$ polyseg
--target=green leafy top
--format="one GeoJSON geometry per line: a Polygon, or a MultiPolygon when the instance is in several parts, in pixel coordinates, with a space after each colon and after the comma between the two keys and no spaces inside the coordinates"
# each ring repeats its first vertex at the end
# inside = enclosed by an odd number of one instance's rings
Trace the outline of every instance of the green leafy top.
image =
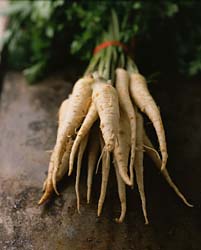
{"type": "Polygon", "coordinates": [[[152,71],[156,70],[165,71],[177,70],[188,75],[194,75],[201,72],[201,49],[200,45],[201,35],[201,14],[200,16],[201,6],[197,0],[187,1],[180,0],[176,1],[171,0],[163,1],[85,1],[81,2],[60,0],[50,1],[46,0],[34,1],[12,0],[8,9],[0,12],[0,14],[10,14],[10,23],[4,39],[5,47],[8,53],[8,64],[12,67],[19,69],[24,69],[25,74],[31,82],[32,82],[43,76],[49,69],[63,66],[68,59],[69,53],[78,55],[83,60],[90,60],[94,47],[103,39],[101,36],[111,22],[111,10],[114,9],[118,15],[120,26],[118,37],[120,41],[127,44],[131,50],[131,54],[135,56],[141,68],[142,64],[144,69],[148,68],[152,71]]]}

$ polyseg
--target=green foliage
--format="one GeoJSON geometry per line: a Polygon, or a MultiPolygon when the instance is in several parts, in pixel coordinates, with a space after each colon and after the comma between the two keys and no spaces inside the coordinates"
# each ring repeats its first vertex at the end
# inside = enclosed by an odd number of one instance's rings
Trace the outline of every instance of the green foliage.
{"type": "Polygon", "coordinates": [[[24,70],[25,74],[30,82],[33,82],[42,77],[48,68],[52,65],[53,57],[52,47],[56,40],[65,37],[61,32],[66,32],[67,27],[65,24],[66,17],[62,9],[64,4],[64,0],[50,1],[27,1],[19,0],[17,1],[12,1],[9,7],[5,10],[0,12],[0,14],[4,14],[10,15],[10,21],[8,29],[9,36],[6,42],[8,58],[7,60],[10,67],[17,69],[24,70]]]}
{"type": "Polygon", "coordinates": [[[200,44],[201,38],[201,4],[195,0],[181,0],[175,1],[171,0],[163,1],[82,1],[78,2],[74,1],[57,0],[53,1],[47,0],[30,1],[16,0],[12,0],[8,10],[0,11],[0,15],[5,14],[10,15],[10,24],[4,40],[8,54],[8,64],[12,67],[18,69],[23,69],[30,81],[34,81],[43,76],[49,69],[63,66],[70,54],[75,54],[83,60],[90,60],[93,49],[99,42],[103,40],[102,33],[107,30],[111,22],[111,10],[114,9],[118,14],[119,23],[121,24],[119,34],[120,40],[125,43],[132,49],[135,43],[135,55],[139,64],[146,68],[146,64],[152,70],[168,71],[172,70],[179,71],[187,75],[195,75],[201,72],[201,48],[200,44]]]}

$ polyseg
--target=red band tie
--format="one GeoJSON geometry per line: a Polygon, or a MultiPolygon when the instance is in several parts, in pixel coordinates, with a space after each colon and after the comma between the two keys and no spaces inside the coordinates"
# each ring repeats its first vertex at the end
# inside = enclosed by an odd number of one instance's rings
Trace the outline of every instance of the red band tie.
{"type": "Polygon", "coordinates": [[[120,47],[125,51],[127,52],[128,50],[126,46],[122,43],[118,41],[114,41],[116,40],[112,41],[107,41],[102,43],[95,47],[94,51],[93,52],[94,55],[103,49],[108,47],[111,46],[116,46],[120,47]]]}

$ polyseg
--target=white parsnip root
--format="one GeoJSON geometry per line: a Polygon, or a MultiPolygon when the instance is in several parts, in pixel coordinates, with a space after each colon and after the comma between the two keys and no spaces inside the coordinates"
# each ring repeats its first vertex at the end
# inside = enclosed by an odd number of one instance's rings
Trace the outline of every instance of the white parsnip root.
{"type": "Polygon", "coordinates": [[[97,214],[99,217],[102,211],[102,208],[105,200],[107,188],[109,176],[110,168],[110,153],[107,151],[105,151],[102,158],[102,175],[101,190],[99,199],[98,204],[98,209],[97,214]]]}
{"type": "Polygon", "coordinates": [[[105,144],[105,151],[111,152],[114,149],[116,140],[117,140],[117,136],[119,124],[119,108],[118,97],[116,89],[111,85],[103,81],[99,80],[93,84],[92,87],[93,91],[92,96],[92,101],[95,103],[98,114],[100,118],[100,126],[105,144]]]}
{"type": "Polygon", "coordinates": [[[120,68],[116,70],[116,87],[118,94],[120,106],[128,117],[130,125],[130,136],[129,136],[131,148],[130,165],[129,167],[131,184],[133,185],[134,177],[133,171],[134,165],[135,152],[136,140],[136,116],[129,92],[129,75],[126,70],[120,68]]]}
{"type": "Polygon", "coordinates": [[[162,157],[162,161],[161,170],[163,170],[166,168],[167,158],[168,158],[166,142],[165,133],[161,117],[160,112],[157,106],[148,89],[147,84],[145,79],[141,74],[137,73],[133,73],[132,75],[131,73],[131,78],[130,89],[131,95],[134,101],[141,111],[145,113],[149,118],[153,124],[154,127],[159,141],[160,149],[162,157]]]}
{"type": "Polygon", "coordinates": [[[92,102],[84,120],[77,134],[75,141],[74,141],[70,156],[69,165],[69,175],[71,175],[73,168],[74,158],[77,150],[81,141],[89,132],[92,126],[97,119],[98,118],[98,114],[94,102],[92,102]]]}
{"type": "Polygon", "coordinates": [[[80,144],[79,149],[77,163],[77,170],[76,177],[75,188],[77,200],[77,209],[80,214],[80,202],[79,187],[80,177],[82,162],[83,155],[87,145],[88,139],[88,133],[82,140],[80,144]]]}
{"type": "Polygon", "coordinates": [[[85,171],[83,167],[84,152],[87,159],[86,167],[87,171],[87,203],[89,203],[91,198],[93,189],[92,186],[95,169],[97,174],[102,173],[101,180],[100,194],[98,202],[97,215],[100,216],[103,208],[110,179],[110,169],[115,171],[116,178],[121,211],[119,218],[114,219],[119,223],[122,223],[126,215],[127,206],[126,199],[126,187],[133,188],[137,186],[139,191],[145,224],[149,224],[146,206],[146,200],[144,184],[144,151],[148,154],[169,185],[187,206],[192,207],[191,205],[173,182],[166,168],[168,155],[164,128],[159,110],[153,98],[150,93],[145,79],[138,71],[137,67],[131,59],[123,54],[118,57],[110,50],[107,55],[115,55],[115,64],[110,65],[110,59],[104,60],[99,55],[95,56],[88,68],[85,76],[76,82],[71,94],[67,99],[63,101],[59,110],[58,128],[56,142],[50,158],[48,174],[43,186],[43,194],[38,204],[44,203],[51,195],[54,192],[59,195],[57,188],[58,182],[63,178],[66,173],[70,176],[75,168],[76,177],[75,184],[75,191],[77,199],[77,209],[80,214],[80,192],[81,172],[85,171]],[[146,114],[152,123],[156,132],[160,150],[159,153],[155,150],[145,131],[142,113],[146,114]],[[111,168],[111,157],[113,161],[114,168],[111,168]],[[97,171],[100,165],[102,171],[97,171]],[[135,179],[137,185],[133,184],[135,179]]]}
{"type": "Polygon", "coordinates": [[[118,166],[117,168],[117,164],[114,159],[114,164],[116,176],[117,180],[118,192],[121,205],[121,213],[119,218],[116,218],[116,222],[121,223],[122,223],[125,217],[126,213],[127,206],[126,203],[126,186],[119,173],[118,166]]]}
{"type": "Polygon", "coordinates": [[[87,182],[87,203],[89,203],[91,198],[91,194],[93,177],[94,172],[96,164],[98,160],[98,155],[100,147],[99,137],[98,133],[98,129],[97,126],[94,126],[90,134],[89,143],[88,161],[88,165],[87,182]]]}
{"type": "Polygon", "coordinates": [[[123,180],[127,185],[132,186],[133,183],[131,181],[128,175],[128,171],[129,155],[131,146],[130,145],[130,127],[129,120],[127,116],[127,115],[122,112],[121,113],[119,125],[119,129],[118,132],[117,139],[114,150],[114,158],[116,162],[119,172],[120,175],[123,180]]]}
{"type": "Polygon", "coordinates": [[[68,111],[58,131],[56,143],[54,150],[55,152],[54,164],[54,168],[58,168],[64,155],[66,146],[73,137],[74,136],[76,131],[80,126],[82,122],[88,111],[89,106],[91,102],[91,85],[93,82],[93,78],[89,77],[91,76],[86,76],[75,83],[71,96],[69,98],[68,107],[68,111]]]}
{"type": "Polygon", "coordinates": [[[53,188],[52,179],[52,175],[54,166],[53,163],[54,153],[52,153],[51,156],[49,164],[48,175],[45,181],[44,180],[43,189],[44,192],[42,196],[38,202],[38,205],[40,205],[44,203],[47,199],[49,199],[54,189],[53,188]]]}
{"type": "Polygon", "coordinates": [[[143,149],[143,119],[140,113],[138,111],[137,114],[137,129],[136,148],[135,166],[136,180],[137,183],[142,205],[142,208],[145,220],[145,224],[149,224],[148,220],[146,208],[146,200],[144,188],[144,180],[143,173],[144,169],[143,162],[143,154],[144,156],[143,149]]]}

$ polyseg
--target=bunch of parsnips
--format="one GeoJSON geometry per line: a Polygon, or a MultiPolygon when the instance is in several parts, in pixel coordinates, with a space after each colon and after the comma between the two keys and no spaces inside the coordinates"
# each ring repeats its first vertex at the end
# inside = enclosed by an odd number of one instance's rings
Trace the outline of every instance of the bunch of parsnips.
{"type": "Polygon", "coordinates": [[[88,153],[87,184],[87,201],[89,204],[91,195],[93,177],[100,164],[102,168],[102,180],[97,214],[100,216],[105,199],[111,164],[113,165],[116,175],[119,197],[121,205],[121,213],[116,222],[123,222],[126,212],[126,186],[135,187],[134,180],[136,180],[141,199],[142,207],[146,225],[148,222],[148,218],[146,210],[146,200],[144,188],[143,167],[143,157],[145,152],[149,155],[168,183],[187,206],[192,207],[173,182],[170,177],[166,168],[167,157],[168,158],[165,134],[160,112],[155,102],[148,89],[145,78],[139,73],[135,63],[125,52],[125,46],[119,42],[121,40],[117,16],[112,12],[112,22],[107,33],[104,33],[101,39],[101,44],[96,48],[95,53],[83,77],[76,82],[72,92],[69,96],[61,105],[59,112],[59,119],[56,143],[51,155],[48,174],[43,187],[44,193],[38,204],[41,204],[47,200],[54,190],[58,195],[57,184],[65,174],[71,175],[75,166],[75,160],[77,156],[75,189],[77,198],[77,208],[80,212],[80,204],[79,187],[80,177],[83,155],[85,151],[88,153]],[[144,126],[142,113],[146,114],[152,123],[155,129],[159,144],[160,155],[154,148],[146,133],[144,126]]]}

